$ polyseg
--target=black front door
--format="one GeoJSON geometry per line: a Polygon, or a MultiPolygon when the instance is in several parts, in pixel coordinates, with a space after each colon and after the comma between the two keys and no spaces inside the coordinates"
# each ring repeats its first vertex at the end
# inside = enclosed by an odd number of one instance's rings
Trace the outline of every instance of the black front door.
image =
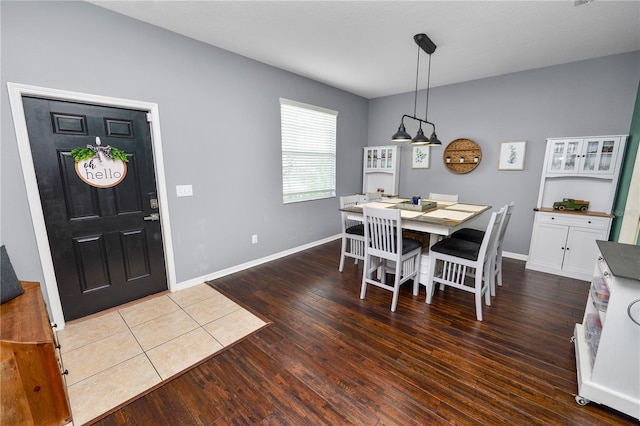
{"type": "Polygon", "coordinates": [[[23,101],[31,149],[63,312],[66,320],[71,320],[165,290],[167,286],[160,222],[151,214],[158,213],[154,165],[150,131],[145,112],[133,110],[63,101],[25,97],[23,101]],[[74,149],[96,144],[98,136],[103,147],[108,145],[125,152],[128,160],[125,178],[114,187],[100,188],[86,183],[76,174],[74,158],[69,153],[74,149]]]}

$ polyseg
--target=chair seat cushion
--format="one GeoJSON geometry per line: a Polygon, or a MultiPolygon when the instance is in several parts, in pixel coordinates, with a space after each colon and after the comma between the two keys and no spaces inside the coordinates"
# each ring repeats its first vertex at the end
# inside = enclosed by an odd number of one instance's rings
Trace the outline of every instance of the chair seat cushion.
{"type": "Polygon", "coordinates": [[[346,233],[350,234],[361,235],[359,236],[364,236],[364,226],[363,224],[359,224],[350,227],[346,229],[346,233]]]}
{"type": "Polygon", "coordinates": [[[402,253],[403,255],[412,251],[420,247],[422,247],[422,243],[419,241],[414,239],[408,238],[403,238],[403,244],[402,253]]]}
{"type": "Polygon", "coordinates": [[[460,230],[455,232],[450,236],[453,238],[464,240],[476,243],[481,244],[485,234],[485,231],[469,228],[464,228],[460,230]]]}
{"type": "Polygon", "coordinates": [[[452,238],[446,238],[430,247],[430,251],[458,257],[474,261],[477,261],[480,248],[480,244],[460,239],[452,238]]]}

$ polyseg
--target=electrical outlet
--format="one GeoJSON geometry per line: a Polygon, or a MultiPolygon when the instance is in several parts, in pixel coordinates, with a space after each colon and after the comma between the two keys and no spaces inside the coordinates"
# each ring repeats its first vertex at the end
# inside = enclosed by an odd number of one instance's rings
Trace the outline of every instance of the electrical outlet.
{"type": "Polygon", "coordinates": [[[192,185],[177,185],[176,188],[176,193],[177,197],[180,197],[193,196],[193,192],[192,185]]]}
{"type": "Polygon", "coordinates": [[[258,238],[257,234],[253,234],[255,235],[252,235],[252,244],[257,244],[258,242],[258,238]]]}

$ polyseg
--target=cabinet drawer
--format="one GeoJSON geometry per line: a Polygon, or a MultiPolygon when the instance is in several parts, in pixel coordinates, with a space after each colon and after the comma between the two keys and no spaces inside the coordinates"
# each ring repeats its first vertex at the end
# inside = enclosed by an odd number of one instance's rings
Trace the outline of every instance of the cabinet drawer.
{"type": "Polygon", "coordinates": [[[586,227],[596,229],[607,229],[610,219],[608,218],[585,216],[566,214],[538,213],[537,222],[542,223],[554,224],[570,226],[586,227]]]}

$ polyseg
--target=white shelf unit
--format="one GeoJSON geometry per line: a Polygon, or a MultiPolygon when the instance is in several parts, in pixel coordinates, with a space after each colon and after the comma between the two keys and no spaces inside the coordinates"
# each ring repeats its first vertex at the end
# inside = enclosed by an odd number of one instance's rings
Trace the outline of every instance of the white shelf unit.
{"type": "Polygon", "coordinates": [[[381,192],[385,195],[392,196],[397,196],[399,191],[399,168],[400,162],[399,151],[400,147],[396,146],[373,146],[364,148],[363,165],[363,193],[381,192]]]}
{"type": "Polygon", "coordinates": [[[590,293],[588,297],[582,324],[575,324],[573,340],[575,348],[578,388],[577,403],[583,405],[592,402],[608,406],[640,420],[640,324],[635,323],[630,316],[640,314],[631,312],[634,303],[640,303],[640,281],[628,278],[614,276],[602,254],[598,253],[597,260],[590,293]],[[594,287],[599,279],[608,289],[608,301],[606,306],[601,306],[601,297],[594,287]],[[594,323],[602,327],[598,330],[597,325],[594,330],[594,323]]]}
{"type": "Polygon", "coordinates": [[[627,136],[623,135],[565,138],[548,138],[537,203],[529,256],[526,268],[588,281],[591,277],[591,263],[597,251],[595,240],[608,240],[613,217],[611,213],[617,189],[627,136]],[[583,213],[553,210],[553,202],[562,201],[564,197],[590,201],[589,211],[583,213]]]}

